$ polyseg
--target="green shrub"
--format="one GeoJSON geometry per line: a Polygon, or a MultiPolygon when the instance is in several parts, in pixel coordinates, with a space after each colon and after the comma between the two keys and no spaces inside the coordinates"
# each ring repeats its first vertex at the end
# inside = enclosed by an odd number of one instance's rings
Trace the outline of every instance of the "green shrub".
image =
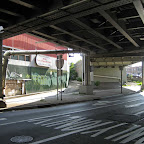
{"type": "Polygon", "coordinates": [[[77,77],[76,80],[82,82],[82,78],[81,77],[77,77]]]}
{"type": "Polygon", "coordinates": [[[137,83],[137,85],[142,85],[142,82],[138,82],[140,83],[137,83]]]}
{"type": "Polygon", "coordinates": [[[96,86],[99,86],[100,85],[100,81],[98,81],[94,82],[95,87],[96,86]]]}
{"type": "Polygon", "coordinates": [[[70,80],[76,80],[76,79],[78,75],[75,69],[75,67],[74,63],[71,63],[70,68],[70,80]]]}

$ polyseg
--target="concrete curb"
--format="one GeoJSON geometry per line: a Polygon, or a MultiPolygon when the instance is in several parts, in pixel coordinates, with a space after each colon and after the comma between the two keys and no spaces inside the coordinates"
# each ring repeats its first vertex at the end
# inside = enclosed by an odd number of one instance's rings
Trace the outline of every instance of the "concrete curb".
{"type": "Polygon", "coordinates": [[[50,91],[46,91],[42,92],[32,93],[21,95],[13,96],[5,97],[6,100],[9,99],[17,98],[30,96],[39,94],[52,92],[56,92],[56,90],[52,90],[50,91]]]}
{"type": "Polygon", "coordinates": [[[121,94],[113,95],[105,97],[98,97],[93,99],[89,99],[77,101],[73,101],[60,103],[50,104],[42,104],[30,106],[24,106],[26,107],[19,106],[11,108],[8,108],[0,109],[0,112],[14,111],[19,110],[26,110],[30,109],[43,108],[51,107],[61,105],[71,104],[75,103],[79,103],[84,102],[97,100],[110,98],[116,96],[125,96],[138,93],[140,92],[131,92],[133,93],[125,94],[121,94]]]}
{"type": "Polygon", "coordinates": [[[88,100],[74,101],[61,103],[51,104],[42,104],[38,105],[30,106],[23,107],[19,106],[12,108],[5,109],[5,108],[0,110],[0,112],[8,111],[19,110],[25,110],[30,109],[43,108],[50,107],[54,106],[63,105],[77,103],[86,102],[87,101],[100,100],[100,98],[93,98],[95,99],[88,100]]]}

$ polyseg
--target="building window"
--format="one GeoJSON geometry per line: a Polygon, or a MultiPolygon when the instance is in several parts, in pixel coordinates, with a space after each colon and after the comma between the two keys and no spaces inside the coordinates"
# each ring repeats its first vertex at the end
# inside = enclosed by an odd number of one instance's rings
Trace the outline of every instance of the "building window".
{"type": "Polygon", "coordinates": [[[25,61],[25,56],[23,55],[19,55],[19,60],[25,61]]]}
{"type": "Polygon", "coordinates": [[[16,55],[11,55],[11,59],[13,59],[18,60],[18,56],[16,55]]]}
{"type": "Polygon", "coordinates": [[[25,56],[25,61],[30,61],[30,56],[28,55],[25,56]]]}

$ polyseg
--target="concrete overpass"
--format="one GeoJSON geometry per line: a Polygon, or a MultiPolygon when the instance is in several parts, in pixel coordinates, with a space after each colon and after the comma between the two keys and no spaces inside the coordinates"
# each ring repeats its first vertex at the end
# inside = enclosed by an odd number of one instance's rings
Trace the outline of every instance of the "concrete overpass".
{"type": "Polygon", "coordinates": [[[119,62],[117,66],[121,68],[129,63],[138,61],[143,60],[144,52],[143,40],[144,40],[143,30],[144,26],[144,17],[143,13],[144,7],[143,8],[144,0],[116,0],[118,1],[110,0],[56,0],[42,0],[44,1],[37,0],[33,1],[23,0],[10,0],[3,2],[0,6],[0,26],[4,27],[0,34],[0,92],[2,92],[2,40],[19,34],[25,33],[29,33],[36,36],[44,38],[49,41],[53,41],[54,42],[71,48],[74,50],[78,50],[84,53],[83,60],[83,83],[84,87],[89,87],[90,83],[90,61],[95,65],[100,66],[100,61],[103,66],[113,65],[115,66],[117,61],[119,62]]]}

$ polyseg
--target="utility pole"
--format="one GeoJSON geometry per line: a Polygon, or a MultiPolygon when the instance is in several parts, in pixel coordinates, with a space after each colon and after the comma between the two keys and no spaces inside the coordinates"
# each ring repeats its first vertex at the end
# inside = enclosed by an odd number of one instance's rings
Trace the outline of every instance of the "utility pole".
{"type": "Polygon", "coordinates": [[[123,92],[122,89],[123,81],[122,77],[123,78],[122,76],[123,66],[120,66],[119,68],[121,72],[121,93],[123,92]]]}
{"type": "Polygon", "coordinates": [[[58,55],[57,58],[56,62],[57,70],[57,101],[58,99],[58,77],[60,72],[61,80],[61,93],[60,91],[61,95],[61,101],[62,99],[62,68],[64,64],[64,60],[62,59],[62,55],[58,55]]]}

